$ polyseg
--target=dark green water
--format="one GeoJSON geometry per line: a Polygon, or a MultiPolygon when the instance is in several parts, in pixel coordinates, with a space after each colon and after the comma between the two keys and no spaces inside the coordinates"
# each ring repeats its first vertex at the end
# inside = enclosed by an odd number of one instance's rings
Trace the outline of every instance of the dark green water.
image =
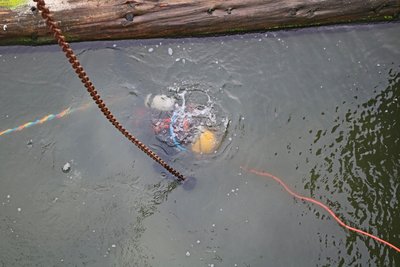
{"type": "MultiPolygon", "coordinates": [[[[332,27],[199,39],[131,41],[73,44],[84,67],[110,108],[125,126],[180,171],[197,178],[197,185],[191,192],[175,186],[162,170],[114,130],[93,105],[58,119],[0,136],[0,266],[396,266],[400,264],[400,254],[382,244],[344,229],[319,207],[295,200],[273,181],[241,170],[240,165],[267,171],[280,177],[296,191],[325,203],[345,222],[400,246],[400,155],[400,24],[390,24],[332,27]],[[204,155],[165,150],[152,131],[151,112],[144,104],[146,96],[189,88],[208,90],[212,101],[222,108],[219,117],[227,116],[230,122],[225,137],[216,153],[204,155]],[[68,174],[61,171],[66,162],[72,166],[68,174]]],[[[78,108],[91,100],[56,46],[42,47],[0,47],[0,132],[69,108],[78,108]]]]}

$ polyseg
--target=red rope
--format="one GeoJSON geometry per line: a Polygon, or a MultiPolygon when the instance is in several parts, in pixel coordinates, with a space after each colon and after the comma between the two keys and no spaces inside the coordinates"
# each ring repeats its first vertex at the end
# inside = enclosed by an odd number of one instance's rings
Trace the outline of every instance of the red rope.
{"type": "Polygon", "coordinates": [[[315,204],[321,207],[327,211],[341,226],[352,231],[369,237],[390,247],[398,252],[400,252],[400,248],[374,235],[359,229],[350,226],[346,224],[340,219],[338,217],[332,210],[322,203],[312,198],[306,197],[298,194],[293,191],[279,178],[267,172],[263,172],[252,169],[248,169],[244,167],[240,167],[243,169],[249,172],[260,176],[267,177],[271,178],[281,185],[288,193],[296,198],[301,200],[310,202],[315,204]]]}

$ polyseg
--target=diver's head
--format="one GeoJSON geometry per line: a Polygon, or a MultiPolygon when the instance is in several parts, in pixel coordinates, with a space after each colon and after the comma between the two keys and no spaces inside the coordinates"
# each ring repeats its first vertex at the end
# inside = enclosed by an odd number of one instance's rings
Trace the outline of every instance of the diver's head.
{"type": "Polygon", "coordinates": [[[163,94],[158,95],[154,95],[150,94],[146,96],[145,103],[146,106],[160,111],[168,111],[173,110],[175,102],[175,99],[171,97],[169,97],[163,94]]]}

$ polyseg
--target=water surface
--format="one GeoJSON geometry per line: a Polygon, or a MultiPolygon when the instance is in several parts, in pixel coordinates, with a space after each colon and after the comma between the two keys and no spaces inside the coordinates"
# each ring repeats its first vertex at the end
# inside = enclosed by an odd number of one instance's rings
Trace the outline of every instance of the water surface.
{"type": "Polygon", "coordinates": [[[191,192],[175,186],[162,170],[113,128],[95,107],[57,46],[33,47],[0,47],[0,132],[69,108],[78,109],[65,117],[0,136],[0,266],[366,266],[393,266],[400,264],[400,254],[379,243],[344,230],[320,208],[294,200],[273,181],[247,173],[239,167],[245,166],[270,172],[280,177],[298,192],[326,203],[343,220],[399,246],[400,153],[400,24],[389,24],[331,27],[198,39],[125,41],[73,44],[81,62],[102,96],[121,123],[179,171],[197,178],[197,186],[191,192]],[[144,104],[147,94],[168,94],[172,89],[200,88],[208,91],[213,102],[220,107],[219,118],[226,116],[229,121],[219,149],[210,155],[200,155],[166,148],[152,131],[152,111],[144,104]],[[72,166],[67,173],[61,171],[67,162],[72,166]]]}

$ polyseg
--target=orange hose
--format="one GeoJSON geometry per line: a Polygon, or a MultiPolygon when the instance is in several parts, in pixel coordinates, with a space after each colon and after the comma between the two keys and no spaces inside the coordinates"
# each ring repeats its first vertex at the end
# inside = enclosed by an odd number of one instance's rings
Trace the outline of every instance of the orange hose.
{"type": "Polygon", "coordinates": [[[341,226],[352,231],[369,237],[394,249],[395,251],[400,252],[400,248],[374,235],[359,229],[350,226],[346,224],[335,215],[333,211],[325,205],[322,203],[312,198],[306,197],[298,194],[294,192],[279,178],[267,172],[263,172],[252,169],[248,169],[244,167],[240,167],[244,170],[257,175],[271,178],[281,185],[289,194],[301,200],[310,202],[315,204],[321,207],[327,211],[341,226]]]}

